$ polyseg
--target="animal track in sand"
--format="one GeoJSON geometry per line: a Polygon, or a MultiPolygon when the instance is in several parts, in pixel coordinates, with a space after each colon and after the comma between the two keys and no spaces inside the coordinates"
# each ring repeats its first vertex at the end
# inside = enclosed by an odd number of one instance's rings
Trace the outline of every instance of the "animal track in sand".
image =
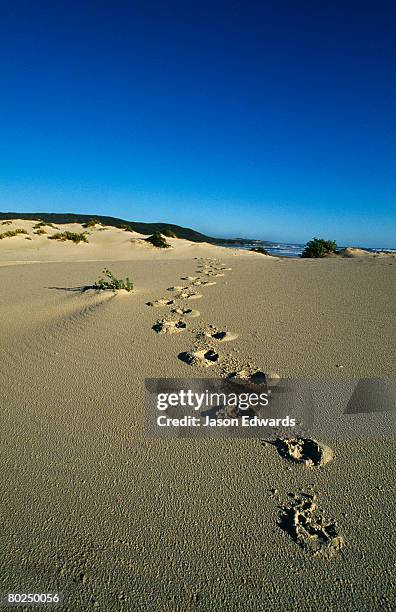
{"type": "Polygon", "coordinates": [[[200,283],[203,286],[211,286],[216,285],[216,281],[205,281],[200,283]]]}
{"type": "Polygon", "coordinates": [[[317,504],[317,494],[312,495],[304,493],[299,497],[293,495],[293,500],[289,506],[285,506],[281,508],[282,512],[279,518],[278,525],[302,548],[315,556],[331,557],[339,551],[345,544],[345,540],[339,533],[336,521],[332,520],[326,521],[317,504]]]}
{"type": "Polygon", "coordinates": [[[280,455],[285,458],[296,463],[304,464],[309,467],[320,466],[326,465],[328,463],[333,459],[333,453],[332,449],[325,445],[320,443],[313,439],[309,438],[298,437],[296,438],[277,438],[276,440],[266,442],[275,446],[275,447],[280,455]]]}
{"type": "Polygon", "coordinates": [[[151,302],[147,302],[146,305],[153,307],[165,307],[167,306],[174,305],[174,300],[170,300],[166,298],[161,298],[161,299],[151,302]]]}
{"type": "Polygon", "coordinates": [[[200,316],[200,312],[197,310],[186,308],[176,308],[171,310],[171,313],[173,313],[181,315],[188,318],[195,318],[200,316]]]}
{"type": "Polygon", "coordinates": [[[201,367],[209,367],[215,365],[219,360],[219,356],[214,350],[210,349],[202,349],[192,352],[183,352],[178,355],[179,359],[184,362],[190,365],[201,367]]]}
{"type": "Polygon", "coordinates": [[[185,330],[187,326],[185,322],[181,319],[175,321],[171,321],[164,319],[158,321],[152,328],[152,329],[158,333],[169,334],[177,333],[181,332],[185,330]]]}

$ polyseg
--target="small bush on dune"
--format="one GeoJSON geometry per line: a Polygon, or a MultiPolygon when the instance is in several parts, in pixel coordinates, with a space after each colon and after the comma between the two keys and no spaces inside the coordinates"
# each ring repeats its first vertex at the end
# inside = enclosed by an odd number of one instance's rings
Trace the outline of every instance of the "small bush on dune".
{"type": "Polygon", "coordinates": [[[105,268],[103,271],[105,278],[101,277],[95,282],[94,287],[97,290],[113,290],[111,291],[124,290],[130,293],[133,289],[133,283],[127,276],[125,280],[121,279],[117,279],[109,269],[105,268]]]}
{"type": "Polygon", "coordinates": [[[101,222],[97,219],[91,219],[87,222],[82,224],[84,228],[93,228],[97,225],[101,225],[101,222]]]}
{"type": "Polygon", "coordinates": [[[41,227],[35,231],[34,234],[39,235],[47,234],[47,231],[43,228],[41,227]]]}
{"type": "Polygon", "coordinates": [[[44,227],[50,227],[54,229],[58,229],[55,225],[51,223],[47,223],[41,220],[37,220],[39,221],[33,226],[33,229],[38,229],[44,227]]]}
{"type": "Polygon", "coordinates": [[[63,232],[59,232],[53,235],[48,237],[48,239],[54,240],[65,241],[71,241],[75,243],[83,242],[88,243],[88,241],[87,237],[85,233],[78,233],[67,231],[63,232]]]}
{"type": "Polygon", "coordinates": [[[5,238],[12,237],[16,236],[20,234],[28,234],[28,232],[26,230],[22,229],[19,228],[19,229],[7,231],[0,234],[0,240],[5,238]]]}
{"type": "Polygon", "coordinates": [[[316,237],[309,241],[306,245],[304,250],[301,256],[303,258],[320,258],[332,253],[335,253],[337,246],[335,241],[326,240],[321,238],[316,238],[316,237]]]}
{"type": "Polygon", "coordinates": [[[176,234],[169,228],[166,228],[161,231],[161,233],[162,235],[169,238],[177,238],[176,234]]]}
{"type": "Polygon", "coordinates": [[[148,237],[145,241],[150,243],[154,246],[158,248],[169,248],[170,246],[160,232],[154,232],[152,236],[148,237]]]}
{"type": "Polygon", "coordinates": [[[12,224],[12,220],[6,220],[2,221],[1,225],[10,225],[12,224]]]}
{"type": "Polygon", "coordinates": [[[125,225],[125,224],[120,226],[120,229],[122,229],[129,232],[133,232],[134,231],[132,227],[129,225],[125,225]]]}

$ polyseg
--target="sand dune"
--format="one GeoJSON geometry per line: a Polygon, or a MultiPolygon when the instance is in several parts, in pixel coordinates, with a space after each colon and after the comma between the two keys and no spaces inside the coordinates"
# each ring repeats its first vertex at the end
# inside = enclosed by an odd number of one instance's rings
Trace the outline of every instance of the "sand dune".
{"type": "Polygon", "coordinates": [[[76,223],[59,225],[54,227],[44,226],[45,234],[37,234],[34,228],[36,222],[16,219],[10,224],[5,226],[0,225],[0,234],[7,231],[22,229],[29,233],[0,240],[0,265],[8,265],[12,262],[18,263],[89,261],[124,261],[145,259],[149,257],[154,260],[159,259],[173,259],[193,252],[200,254],[204,249],[206,253],[218,253],[230,250],[225,248],[202,243],[194,243],[184,239],[166,238],[172,249],[158,249],[144,241],[148,236],[109,226],[102,226],[98,225],[94,228],[85,228],[80,224],[76,223]],[[49,239],[57,233],[67,231],[81,233],[86,232],[88,242],[76,244],[69,241],[61,242],[49,239]]]}
{"type": "Polygon", "coordinates": [[[372,258],[381,257],[394,258],[396,257],[396,253],[383,251],[384,252],[374,252],[368,251],[364,249],[348,247],[338,252],[340,256],[348,258],[355,258],[368,257],[372,258]]]}
{"type": "MultiPolygon", "coordinates": [[[[62,243],[33,233],[33,222],[17,221],[4,229],[20,227],[30,233],[0,240],[0,298],[2,433],[0,437],[2,505],[1,579],[3,591],[22,588],[65,593],[65,609],[132,610],[337,610],[392,609],[393,535],[394,440],[381,437],[378,421],[372,420],[372,438],[347,440],[336,422],[334,436],[324,440],[299,439],[264,445],[257,439],[149,439],[144,430],[144,378],[224,377],[242,371],[247,378],[265,372],[272,378],[293,376],[343,380],[362,377],[395,377],[395,316],[392,292],[396,268],[388,258],[288,260],[169,238],[172,249],[158,250],[143,242],[143,236],[112,228],[91,230],[86,244],[62,243]],[[136,290],[127,295],[80,290],[93,284],[105,265],[121,277],[131,276],[136,290]]],[[[81,225],[72,224],[60,230],[83,232],[81,225]]],[[[331,405],[323,412],[331,419],[331,405]]]]}

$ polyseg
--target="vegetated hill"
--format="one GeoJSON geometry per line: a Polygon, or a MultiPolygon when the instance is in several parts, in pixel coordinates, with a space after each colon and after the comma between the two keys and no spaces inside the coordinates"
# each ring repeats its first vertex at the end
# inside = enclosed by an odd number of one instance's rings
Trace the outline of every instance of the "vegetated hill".
{"type": "Polygon", "coordinates": [[[166,230],[170,230],[177,238],[181,238],[196,242],[206,242],[218,245],[227,244],[249,244],[255,241],[241,238],[236,238],[224,239],[207,236],[190,228],[186,228],[176,225],[168,223],[150,223],[136,222],[108,216],[68,213],[50,213],[38,212],[34,213],[12,212],[0,212],[0,220],[11,219],[37,220],[39,219],[49,223],[59,224],[70,223],[86,223],[94,218],[101,222],[102,224],[122,228],[126,225],[130,226],[136,232],[148,235],[166,230]]]}

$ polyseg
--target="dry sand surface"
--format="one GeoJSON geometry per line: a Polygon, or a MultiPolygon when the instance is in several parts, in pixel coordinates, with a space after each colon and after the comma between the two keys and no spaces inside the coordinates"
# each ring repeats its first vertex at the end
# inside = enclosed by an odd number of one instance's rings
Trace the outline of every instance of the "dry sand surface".
{"type": "MultiPolygon", "coordinates": [[[[88,245],[48,240],[48,235],[33,235],[33,222],[18,221],[0,231],[21,227],[30,233],[0,240],[0,292],[1,490],[0,591],[64,592],[64,610],[151,611],[395,610],[394,466],[396,451],[395,438],[374,434],[370,437],[344,439],[341,429],[316,447],[322,466],[289,461],[286,453],[299,460],[310,449],[302,442],[282,448],[253,439],[149,439],[144,431],[144,378],[218,376],[240,369],[277,372],[281,376],[332,378],[340,382],[356,377],[395,377],[395,258],[379,257],[331,258],[327,260],[286,260],[170,238],[172,249],[159,250],[144,243],[139,235],[112,228],[90,230],[88,245]],[[131,276],[136,288],[130,295],[78,290],[93,283],[105,265],[120,277],[131,276]],[[314,555],[309,533],[329,541],[324,554],[314,555]],[[205,364],[205,354],[212,349],[219,356],[216,362],[205,364]],[[295,533],[281,528],[282,522],[298,521],[295,533]]],[[[60,228],[82,232],[78,224],[60,228]]]]}

